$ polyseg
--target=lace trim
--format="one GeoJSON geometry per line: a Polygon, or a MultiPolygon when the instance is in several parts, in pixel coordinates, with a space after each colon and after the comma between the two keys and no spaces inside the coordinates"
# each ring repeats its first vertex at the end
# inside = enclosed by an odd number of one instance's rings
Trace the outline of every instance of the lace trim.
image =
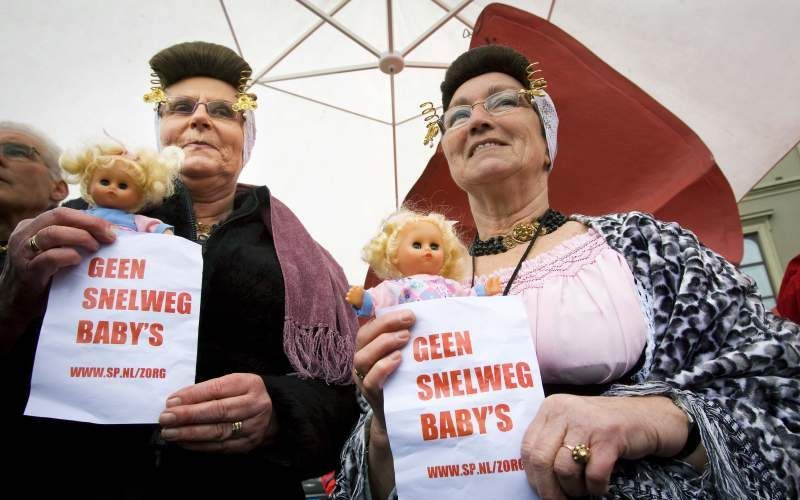
{"type": "MultiPolygon", "coordinates": [[[[563,277],[573,277],[588,264],[595,262],[598,255],[604,250],[610,248],[599,233],[590,228],[586,233],[579,234],[568,239],[546,252],[524,262],[516,279],[509,293],[516,294],[524,290],[532,288],[542,288],[544,280],[554,276],[563,277]]],[[[490,276],[499,276],[503,285],[507,283],[515,267],[507,267],[499,269],[488,275],[476,276],[476,283],[484,283],[490,276]]]]}

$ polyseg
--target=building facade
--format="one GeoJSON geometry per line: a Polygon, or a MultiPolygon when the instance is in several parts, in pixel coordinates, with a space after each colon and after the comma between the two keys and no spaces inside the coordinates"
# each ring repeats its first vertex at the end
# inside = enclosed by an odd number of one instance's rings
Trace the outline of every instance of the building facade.
{"type": "Polygon", "coordinates": [[[756,280],[758,287],[766,306],[770,309],[774,306],[784,272],[789,261],[800,253],[800,145],[796,145],[758,184],[739,201],[738,205],[744,236],[744,254],[740,268],[756,280]]]}

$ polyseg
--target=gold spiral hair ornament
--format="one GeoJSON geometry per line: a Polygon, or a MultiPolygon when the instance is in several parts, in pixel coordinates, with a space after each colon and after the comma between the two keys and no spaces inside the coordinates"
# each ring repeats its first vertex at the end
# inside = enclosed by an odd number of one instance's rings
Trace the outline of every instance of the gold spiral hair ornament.
{"type": "Polygon", "coordinates": [[[232,107],[234,111],[256,110],[257,106],[257,95],[253,93],[249,93],[245,92],[249,86],[252,71],[246,69],[242,71],[236,96],[236,99],[232,107]]]}
{"type": "Polygon", "coordinates": [[[159,103],[166,102],[167,97],[161,85],[160,79],[156,73],[152,72],[150,81],[151,85],[150,92],[146,93],[143,97],[144,102],[158,105],[159,103]]]}
{"type": "Polygon", "coordinates": [[[433,147],[433,139],[438,135],[440,130],[439,121],[439,117],[433,102],[427,101],[420,104],[420,108],[422,108],[422,115],[426,123],[427,132],[424,138],[423,145],[429,145],[429,147],[433,147]]]}
{"type": "Polygon", "coordinates": [[[547,83],[545,79],[540,77],[535,77],[536,74],[542,72],[535,67],[538,66],[539,62],[533,62],[527,66],[526,71],[529,87],[528,92],[531,97],[537,96],[542,98],[545,94],[543,89],[547,87],[547,83]]]}

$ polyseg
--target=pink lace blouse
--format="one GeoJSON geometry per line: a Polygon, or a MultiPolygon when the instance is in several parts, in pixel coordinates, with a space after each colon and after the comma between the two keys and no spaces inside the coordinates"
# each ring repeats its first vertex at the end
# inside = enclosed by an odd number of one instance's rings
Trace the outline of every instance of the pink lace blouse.
{"type": "MultiPolygon", "coordinates": [[[[611,248],[598,233],[591,229],[587,232],[573,237],[545,253],[524,262],[508,294],[521,294],[529,316],[543,383],[576,384],[603,384],[617,379],[634,367],[643,351],[647,338],[648,326],[636,292],[633,276],[623,257],[611,248]]],[[[492,273],[501,277],[503,289],[514,269],[505,268],[492,273]]],[[[476,284],[484,282],[488,275],[476,278],[476,284]]]]}

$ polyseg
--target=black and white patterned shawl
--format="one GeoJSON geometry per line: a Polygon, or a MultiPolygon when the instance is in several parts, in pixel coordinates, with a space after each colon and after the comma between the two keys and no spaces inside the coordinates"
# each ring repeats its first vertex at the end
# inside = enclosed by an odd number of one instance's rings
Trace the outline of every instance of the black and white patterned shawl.
{"type": "MultiPolygon", "coordinates": [[[[719,255],[699,243],[695,235],[676,224],[660,222],[647,214],[633,212],[596,217],[578,216],[572,217],[602,233],[609,245],[624,256],[633,273],[639,297],[650,325],[644,367],[636,374],[634,386],[614,385],[605,396],[669,395],[677,399],[696,420],[709,461],[704,474],[697,474],[691,466],[675,460],[651,459],[618,462],[607,498],[634,499],[795,499],[800,495],[800,327],[765,310],[753,281],[719,255]]],[[[344,450],[334,499],[369,499],[364,448],[370,414],[364,414],[344,450]]]]}

